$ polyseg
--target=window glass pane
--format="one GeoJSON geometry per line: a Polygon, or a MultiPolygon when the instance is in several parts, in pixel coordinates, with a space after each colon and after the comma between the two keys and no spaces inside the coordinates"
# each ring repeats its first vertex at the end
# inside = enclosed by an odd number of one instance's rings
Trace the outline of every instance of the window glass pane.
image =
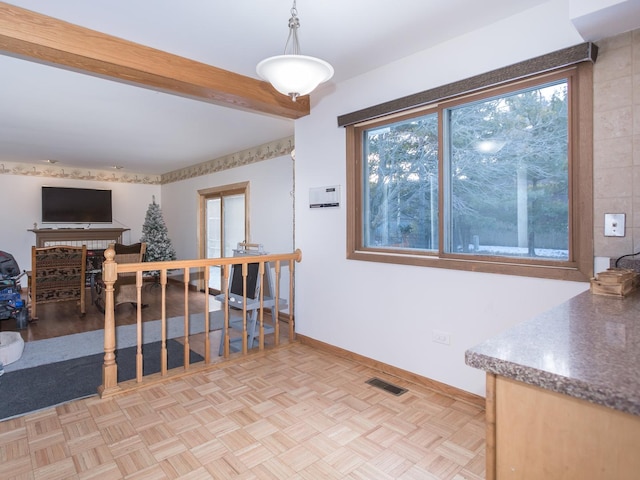
{"type": "Polygon", "coordinates": [[[569,205],[568,198],[568,111],[567,82],[563,81],[501,97],[448,109],[445,130],[448,164],[447,180],[449,184],[446,215],[447,222],[445,252],[455,253],[567,260],[569,255],[568,246],[569,205]]]}
{"type": "MultiPolygon", "coordinates": [[[[221,255],[221,231],[220,227],[221,213],[221,202],[220,198],[210,198],[206,200],[206,258],[219,258],[221,255]]],[[[220,289],[220,267],[210,267],[209,288],[220,289]]]]}
{"type": "Polygon", "coordinates": [[[438,250],[438,134],[437,113],[407,120],[364,131],[363,166],[364,199],[363,210],[363,246],[373,248],[438,250]]]}
{"type": "Polygon", "coordinates": [[[245,194],[232,195],[224,196],[224,209],[223,213],[224,217],[224,257],[229,257],[233,256],[233,250],[237,248],[237,243],[245,241],[246,234],[245,229],[245,194]]]}

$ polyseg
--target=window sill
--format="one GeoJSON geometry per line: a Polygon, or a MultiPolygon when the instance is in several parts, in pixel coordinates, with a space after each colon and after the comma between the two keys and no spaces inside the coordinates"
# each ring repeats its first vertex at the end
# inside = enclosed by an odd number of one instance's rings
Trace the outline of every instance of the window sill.
{"type": "Polygon", "coordinates": [[[357,250],[349,253],[346,259],[408,265],[435,268],[443,268],[457,270],[532,277],[571,281],[590,282],[591,272],[583,273],[576,264],[554,265],[536,265],[516,263],[510,263],[507,258],[503,261],[490,261],[474,259],[442,258],[436,256],[401,253],[357,250]]]}

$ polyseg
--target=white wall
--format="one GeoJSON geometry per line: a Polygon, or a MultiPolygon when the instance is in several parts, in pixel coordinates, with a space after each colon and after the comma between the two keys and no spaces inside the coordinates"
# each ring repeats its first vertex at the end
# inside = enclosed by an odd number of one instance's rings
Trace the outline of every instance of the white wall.
{"type": "MultiPolygon", "coordinates": [[[[249,181],[249,207],[250,237],[247,242],[262,244],[268,253],[292,253],[294,244],[293,237],[294,212],[293,187],[294,163],[291,156],[287,155],[240,167],[164,185],[162,187],[162,213],[178,259],[199,259],[198,246],[198,214],[199,190],[249,181]]],[[[279,298],[289,299],[289,270],[282,264],[279,298]]]]}
{"type": "MultiPolygon", "coordinates": [[[[0,190],[2,194],[3,211],[0,217],[2,221],[0,228],[0,249],[13,255],[22,270],[31,270],[31,246],[35,244],[35,235],[28,229],[33,229],[34,223],[41,227],[41,185],[83,188],[107,189],[112,190],[113,214],[113,224],[91,225],[95,228],[101,227],[130,228],[129,232],[124,233],[123,240],[126,244],[139,241],[147,208],[154,194],[160,199],[160,186],[109,182],[92,181],[34,176],[27,176],[6,174],[0,176],[0,190]]],[[[66,224],[59,227],[86,228],[86,224],[72,225],[66,224]]],[[[56,228],[56,224],[45,227],[56,228]]]]}
{"type": "Polygon", "coordinates": [[[568,19],[566,1],[555,0],[522,14],[324,90],[314,96],[310,115],[296,122],[296,246],[302,249],[303,259],[296,272],[296,326],[299,333],[476,394],[484,395],[484,372],[467,367],[464,362],[465,350],[501,331],[548,309],[588,288],[588,284],[521,277],[346,260],[345,157],[345,133],[337,124],[337,116],[505,66],[583,42],[568,19]],[[342,206],[338,209],[308,209],[308,188],[333,184],[342,185],[342,206]],[[432,343],[433,329],[451,333],[451,346],[432,343]]]}
{"type": "Polygon", "coordinates": [[[250,243],[262,243],[268,253],[290,253],[293,249],[293,161],[289,155],[211,174],[168,184],[162,185],[162,202],[161,207],[168,230],[179,259],[198,259],[198,190],[249,181],[250,185],[249,201],[250,219],[250,243]]]}

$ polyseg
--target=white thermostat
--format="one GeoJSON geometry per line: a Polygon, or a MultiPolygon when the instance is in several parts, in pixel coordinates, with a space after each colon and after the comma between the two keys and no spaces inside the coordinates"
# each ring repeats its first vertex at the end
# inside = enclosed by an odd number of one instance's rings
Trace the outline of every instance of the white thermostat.
{"type": "Polygon", "coordinates": [[[320,187],[310,188],[309,195],[309,204],[310,208],[324,208],[339,207],[340,203],[340,186],[328,186],[324,187],[320,187]]]}

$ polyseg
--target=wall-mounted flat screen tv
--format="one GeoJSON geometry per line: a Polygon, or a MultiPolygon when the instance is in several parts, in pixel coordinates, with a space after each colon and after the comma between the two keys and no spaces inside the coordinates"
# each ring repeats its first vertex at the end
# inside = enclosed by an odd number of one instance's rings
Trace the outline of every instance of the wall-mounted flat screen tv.
{"type": "Polygon", "coordinates": [[[77,188],[42,186],[42,223],[112,223],[112,191],[108,190],[77,188]]]}

